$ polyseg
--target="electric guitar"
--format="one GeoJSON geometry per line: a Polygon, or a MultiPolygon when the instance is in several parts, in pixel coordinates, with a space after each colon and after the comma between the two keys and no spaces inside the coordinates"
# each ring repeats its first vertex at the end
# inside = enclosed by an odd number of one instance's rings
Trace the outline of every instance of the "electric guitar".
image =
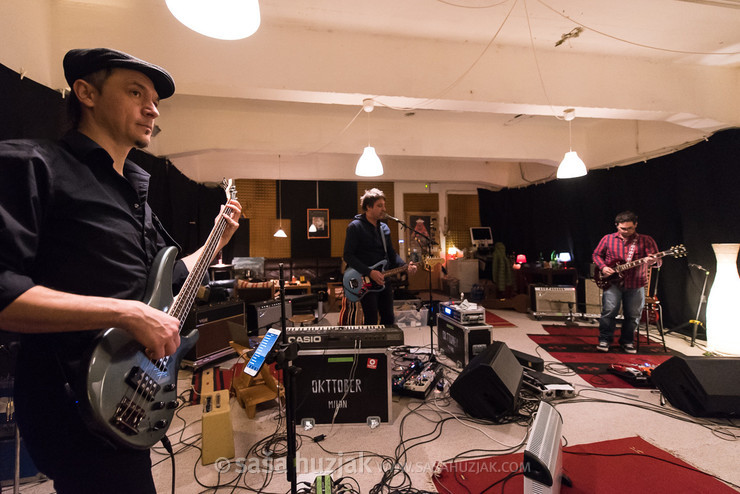
{"type": "MultiPolygon", "coordinates": [[[[383,290],[384,286],[376,284],[369,276],[362,276],[357,270],[348,267],[345,271],[343,278],[344,296],[351,302],[356,302],[362,298],[367,292],[375,292],[383,290]]],[[[409,265],[406,265],[386,271],[383,271],[388,262],[387,260],[382,260],[371,267],[371,270],[376,270],[381,271],[384,277],[391,276],[406,271],[409,265]]]]}
{"type": "Polygon", "coordinates": [[[603,275],[599,269],[595,270],[593,279],[599,288],[604,289],[613,284],[621,284],[624,271],[629,270],[653,260],[668,256],[679,257],[685,256],[687,252],[683,244],[674,246],[670,249],[636,260],[611,267],[616,272],[608,276],[603,275]]]}
{"type": "MultiPolygon", "coordinates": [[[[146,356],[144,347],[121,328],[108,328],[96,339],[85,369],[85,400],[81,400],[83,412],[91,429],[118,444],[138,449],[146,449],[157,443],[166,433],[178,404],[177,387],[177,375],[182,359],[195,344],[198,338],[197,329],[181,338],[181,344],[174,354],[155,361],[146,356]]],[[[148,278],[144,302],[150,306],[164,311],[180,320],[180,330],[191,308],[199,287],[227,224],[223,215],[232,212],[228,204],[212,229],[201,254],[175,300],[172,293],[172,273],[178,250],[174,247],[166,247],[157,254],[148,278]]],[[[223,185],[231,198],[236,198],[236,188],[224,181],[223,185]]]]}

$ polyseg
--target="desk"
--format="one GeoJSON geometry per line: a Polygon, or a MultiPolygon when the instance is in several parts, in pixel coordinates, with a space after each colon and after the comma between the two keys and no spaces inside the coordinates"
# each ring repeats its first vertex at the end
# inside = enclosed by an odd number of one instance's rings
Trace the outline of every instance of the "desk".
{"type": "Polygon", "coordinates": [[[286,282],[284,288],[286,294],[311,294],[311,283],[308,281],[304,282],[286,282]]]}

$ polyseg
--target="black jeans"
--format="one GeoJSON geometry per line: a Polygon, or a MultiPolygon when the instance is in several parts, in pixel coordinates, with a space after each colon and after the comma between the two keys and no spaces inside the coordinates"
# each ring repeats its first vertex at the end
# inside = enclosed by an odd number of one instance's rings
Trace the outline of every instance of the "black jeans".
{"type": "Polygon", "coordinates": [[[378,314],[380,314],[380,323],[386,326],[393,325],[395,320],[393,301],[393,290],[387,284],[383,290],[376,292],[367,292],[360,301],[363,309],[364,319],[364,324],[369,325],[374,325],[378,324],[378,314]]]}

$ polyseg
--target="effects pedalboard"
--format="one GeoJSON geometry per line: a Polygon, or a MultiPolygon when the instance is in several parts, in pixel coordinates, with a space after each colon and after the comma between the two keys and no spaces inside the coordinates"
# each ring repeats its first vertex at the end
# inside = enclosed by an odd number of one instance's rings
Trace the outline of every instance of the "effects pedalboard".
{"type": "Polygon", "coordinates": [[[443,376],[443,368],[438,362],[423,362],[419,359],[415,359],[411,364],[399,373],[393,375],[392,380],[392,389],[393,393],[404,396],[408,396],[419,399],[425,399],[435,387],[443,376]]]}
{"type": "Polygon", "coordinates": [[[485,324],[485,309],[477,304],[465,300],[461,302],[450,301],[439,303],[440,309],[440,313],[451,319],[460,323],[461,325],[468,326],[480,325],[485,324]]]}
{"type": "Polygon", "coordinates": [[[539,372],[533,370],[525,367],[522,380],[522,388],[527,390],[533,393],[542,400],[547,400],[557,398],[570,398],[574,396],[575,392],[573,386],[569,383],[563,380],[553,376],[539,372]]]}

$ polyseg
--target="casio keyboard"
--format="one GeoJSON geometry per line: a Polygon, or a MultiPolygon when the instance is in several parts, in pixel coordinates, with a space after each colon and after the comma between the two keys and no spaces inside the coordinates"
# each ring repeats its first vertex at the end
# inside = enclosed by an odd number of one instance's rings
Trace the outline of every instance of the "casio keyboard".
{"type": "Polygon", "coordinates": [[[289,342],[295,341],[299,343],[301,350],[373,348],[383,348],[405,344],[403,332],[399,327],[388,327],[381,325],[354,325],[352,326],[312,326],[290,327],[286,328],[286,334],[289,342]]]}

